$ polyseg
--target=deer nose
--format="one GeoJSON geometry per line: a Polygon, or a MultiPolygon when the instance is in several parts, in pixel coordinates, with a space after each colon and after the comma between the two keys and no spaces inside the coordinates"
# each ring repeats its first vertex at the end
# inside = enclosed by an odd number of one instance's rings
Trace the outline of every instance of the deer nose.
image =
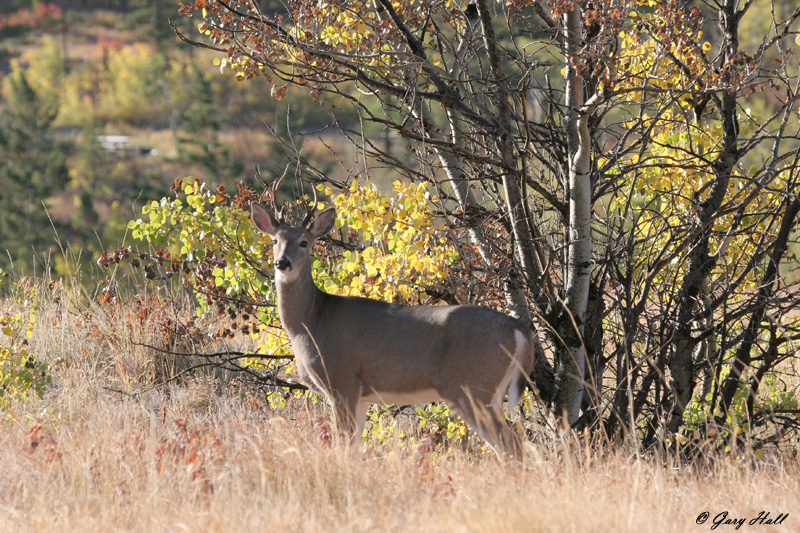
{"type": "Polygon", "coordinates": [[[275,262],[275,265],[277,269],[282,271],[285,270],[289,269],[291,266],[290,262],[285,258],[281,258],[275,262]]]}

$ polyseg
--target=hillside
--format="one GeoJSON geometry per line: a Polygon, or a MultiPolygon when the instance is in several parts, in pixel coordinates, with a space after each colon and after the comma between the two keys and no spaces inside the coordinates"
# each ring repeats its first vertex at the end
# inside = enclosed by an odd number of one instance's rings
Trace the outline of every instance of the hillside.
{"type": "Polygon", "coordinates": [[[35,149],[54,158],[40,169],[36,191],[27,185],[28,179],[8,174],[1,179],[8,184],[2,201],[6,212],[4,252],[0,258],[0,268],[25,274],[62,246],[83,250],[85,263],[93,263],[101,249],[121,246],[126,222],[136,217],[142,204],[166,195],[173,180],[189,175],[231,187],[239,179],[254,185],[257,171],[267,178],[284,169],[289,137],[295,146],[305,146],[306,158],[322,172],[342,173],[336,167],[352,165],[352,149],[341,135],[325,128],[333,118],[291,91],[280,101],[269,97],[272,85],[263,79],[241,84],[212,64],[212,54],[182,44],[169,26],[169,20],[176,20],[186,32],[187,21],[168,11],[163,2],[36,2],[34,8],[4,3],[0,16],[0,110],[16,114],[23,135],[32,141],[20,141],[19,149],[9,144],[7,151],[35,149]],[[115,147],[101,143],[102,138],[123,138],[125,143],[115,147]],[[20,203],[32,206],[29,211],[19,212],[20,203]],[[30,93],[21,88],[22,78],[30,93]],[[46,114],[35,118],[36,109],[46,114]]]}

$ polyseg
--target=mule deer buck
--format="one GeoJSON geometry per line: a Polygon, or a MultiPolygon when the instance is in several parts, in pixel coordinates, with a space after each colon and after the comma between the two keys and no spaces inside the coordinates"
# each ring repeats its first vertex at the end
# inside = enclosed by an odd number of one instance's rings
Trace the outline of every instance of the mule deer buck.
{"type": "MultiPolygon", "coordinates": [[[[443,401],[489,444],[500,458],[503,452],[516,461],[522,457],[521,437],[509,427],[502,410],[502,402],[507,393],[510,409],[518,404],[534,363],[535,334],[520,321],[490,309],[469,305],[439,306],[403,306],[365,298],[332,295],[320,290],[312,280],[310,253],[313,243],[331,230],[335,220],[334,208],[325,209],[309,224],[313,211],[310,207],[301,227],[286,224],[275,201],[277,219],[258,203],[251,204],[252,218],[257,228],[272,237],[279,316],[294,351],[299,377],[313,390],[324,395],[332,407],[337,430],[355,439],[361,436],[365,423],[367,402],[406,405],[443,401]]],[[[277,194],[277,186],[273,184],[273,202],[277,194]]]]}

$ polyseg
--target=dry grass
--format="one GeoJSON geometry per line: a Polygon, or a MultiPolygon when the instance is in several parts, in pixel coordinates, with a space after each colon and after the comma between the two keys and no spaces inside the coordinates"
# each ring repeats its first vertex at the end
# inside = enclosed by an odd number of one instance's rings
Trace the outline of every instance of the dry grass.
{"type": "MultiPolygon", "coordinates": [[[[206,376],[132,397],[108,391],[144,382],[155,371],[147,353],[130,343],[132,338],[152,340],[155,318],[139,316],[123,304],[112,321],[100,306],[85,306],[78,312],[65,293],[56,304],[50,296],[40,306],[32,348],[49,361],[65,360],[54,369],[54,383],[45,399],[17,402],[5,413],[0,438],[0,531],[392,531],[710,531],[714,515],[728,510],[730,518],[754,518],[762,511],[791,514],[776,531],[800,530],[800,478],[796,462],[773,456],[760,461],[722,460],[696,468],[672,466],[622,450],[596,451],[551,443],[527,446],[524,466],[503,466],[481,448],[437,450],[418,440],[372,445],[365,450],[325,445],[319,423],[320,408],[304,403],[273,411],[262,399],[206,376]],[[704,510],[712,516],[703,527],[694,522],[704,510]]],[[[22,305],[4,299],[2,307],[22,305]]],[[[746,524],[740,529],[767,528],[746,524]]],[[[735,526],[720,526],[717,530],[732,530],[735,526]]]]}

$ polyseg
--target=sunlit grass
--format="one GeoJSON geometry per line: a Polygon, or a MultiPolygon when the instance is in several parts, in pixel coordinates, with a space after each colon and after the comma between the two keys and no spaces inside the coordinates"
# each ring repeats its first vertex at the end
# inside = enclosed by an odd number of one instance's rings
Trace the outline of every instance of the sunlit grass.
{"type": "MultiPolygon", "coordinates": [[[[800,504],[800,473],[790,447],[783,456],[769,454],[762,460],[723,458],[692,467],[622,449],[612,450],[550,440],[527,445],[524,465],[503,465],[475,439],[466,446],[439,447],[421,438],[390,438],[385,442],[350,448],[325,441],[324,405],[298,400],[280,410],[271,408],[263,395],[211,374],[202,374],[131,396],[174,370],[156,364],[154,352],[139,345],[159,342],[157,316],[137,314],[133,300],[121,300],[114,312],[67,289],[42,287],[35,288],[40,302],[31,349],[51,365],[53,382],[46,397],[14,401],[3,416],[0,445],[0,531],[633,531],[709,531],[717,514],[727,511],[730,518],[756,518],[759,512],[790,513],[781,530],[797,529],[799,519],[792,514],[800,504]],[[703,511],[711,514],[705,526],[694,522],[703,511]]],[[[5,310],[25,305],[9,295],[2,303],[5,310]]]]}

